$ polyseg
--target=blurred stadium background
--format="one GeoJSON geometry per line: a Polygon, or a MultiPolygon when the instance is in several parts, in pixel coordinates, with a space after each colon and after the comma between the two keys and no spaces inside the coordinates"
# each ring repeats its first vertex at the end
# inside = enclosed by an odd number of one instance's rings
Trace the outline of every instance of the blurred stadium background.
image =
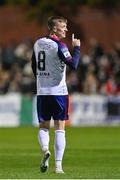
{"type": "MultiPolygon", "coordinates": [[[[68,20],[68,27],[69,31],[66,41],[72,53],[71,40],[71,34],[75,32],[75,37],[81,38],[81,56],[79,66],[76,72],[67,69],[67,82],[70,94],[70,109],[69,107],[70,119],[68,122],[68,127],[78,128],[84,125],[84,128],[79,131],[83,133],[83,140],[81,139],[84,143],[84,137],[87,132],[94,140],[92,145],[88,143],[92,148],[97,141],[97,140],[92,137],[96,136],[97,139],[97,128],[103,126],[112,128],[114,125],[119,130],[120,124],[120,0],[110,0],[109,1],[100,0],[27,0],[1,0],[0,3],[0,123],[1,155],[5,148],[11,148],[9,142],[10,138],[17,137],[16,132],[19,132],[18,139],[24,137],[29,138],[25,141],[30,141],[30,136],[26,137],[27,132],[31,133],[35,130],[28,129],[31,127],[35,127],[38,125],[36,111],[36,99],[35,95],[36,91],[35,82],[31,69],[31,57],[33,44],[38,37],[45,36],[47,33],[46,22],[49,15],[58,15],[66,17],[68,20]],[[22,134],[19,129],[15,130],[14,127],[23,127],[24,134],[22,134]],[[96,126],[96,129],[83,129],[86,127],[96,126]],[[7,138],[3,135],[8,133],[7,138]],[[11,127],[9,130],[6,128],[11,127]]],[[[99,147],[105,146],[106,148],[119,147],[119,142],[118,138],[119,131],[106,130],[100,131],[106,133],[101,142],[98,146],[99,147]],[[106,145],[110,136],[111,144],[106,145]],[[113,137],[112,134],[116,135],[116,141],[113,137]]],[[[100,178],[102,176],[93,176],[91,174],[82,177],[100,178]]],[[[10,177],[19,178],[19,176],[0,175],[3,178],[10,177]]],[[[108,176],[111,178],[118,178],[119,170],[113,176],[108,176]]],[[[23,148],[25,147],[27,152],[29,146],[24,144],[23,148]]],[[[1,162],[1,167],[4,167],[4,158],[1,162]]],[[[73,176],[73,178],[77,177],[80,178],[80,176],[73,176]]],[[[103,174],[103,178],[108,177],[103,174]]],[[[18,148],[22,146],[18,144],[18,148]]],[[[14,139],[17,144],[17,139],[14,139]]],[[[16,158],[20,156],[17,154],[16,158]]],[[[34,178],[37,176],[31,176],[34,178]]],[[[34,136],[37,137],[36,133],[34,136]]],[[[38,145],[35,146],[37,149],[38,145]]],[[[90,166],[88,166],[89,171],[90,166]]]]}
{"type": "Polygon", "coordinates": [[[69,0],[58,1],[40,0],[42,1],[34,0],[18,1],[10,0],[1,0],[0,3],[0,126],[7,126],[30,125],[37,123],[36,117],[36,113],[34,109],[36,88],[35,87],[35,80],[32,74],[30,62],[33,44],[38,37],[46,35],[47,31],[46,25],[47,17],[54,14],[64,16],[68,19],[68,26],[69,30],[66,42],[71,50],[71,35],[74,31],[76,37],[81,38],[81,58],[77,72],[67,70],[67,82],[69,90],[71,96],[70,101],[70,125],[76,125],[116,124],[120,124],[120,20],[119,1],[99,1],[89,0],[84,1],[76,0],[77,1],[69,0]]]}

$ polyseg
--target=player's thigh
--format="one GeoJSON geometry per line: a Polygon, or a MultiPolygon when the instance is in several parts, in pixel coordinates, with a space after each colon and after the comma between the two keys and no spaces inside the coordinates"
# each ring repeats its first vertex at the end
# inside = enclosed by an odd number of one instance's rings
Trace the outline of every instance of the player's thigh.
{"type": "Polygon", "coordinates": [[[54,102],[53,111],[52,112],[54,113],[52,113],[54,121],[55,120],[68,120],[68,109],[69,99],[68,95],[60,95],[58,96],[54,96],[54,102]]]}
{"type": "MultiPolygon", "coordinates": [[[[39,95],[37,97],[37,112],[39,123],[42,123],[42,125],[44,121],[52,119],[51,118],[52,113],[51,108],[51,104],[50,100],[51,100],[49,96],[45,96],[39,95]]],[[[45,126],[47,124],[46,122],[45,126]]]]}

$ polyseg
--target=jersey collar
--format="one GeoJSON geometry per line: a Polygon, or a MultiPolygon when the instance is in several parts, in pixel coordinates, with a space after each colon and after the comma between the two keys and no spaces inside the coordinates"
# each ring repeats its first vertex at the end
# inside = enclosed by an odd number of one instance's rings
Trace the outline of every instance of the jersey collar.
{"type": "Polygon", "coordinates": [[[50,35],[47,37],[57,42],[61,41],[60,40],[54,33],[53,35],[50,35]]]}

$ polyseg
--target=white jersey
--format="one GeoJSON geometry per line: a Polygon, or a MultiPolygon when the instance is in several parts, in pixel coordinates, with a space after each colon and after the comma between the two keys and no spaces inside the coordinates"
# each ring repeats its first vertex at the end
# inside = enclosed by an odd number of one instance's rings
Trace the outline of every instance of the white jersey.
{"type": "Polygon", "coordinates": [[[37,71],[37,95],[67,95],[68,93],[68,92],[65,80],[66,76],[66,66],[64,62],[62,61],[61,60],[58,55],[58,44],[54,41],[51,39],[45,37],[36,41],[36,42],[34,46],[34,50],[36,59],[37,71]]]}
{"type": "Polygon", "coordinates": [[[59,40],[51,37],[45,37],[39,39],[35,42],[32,57],[32,69],[37,81],[37,95],[67,95],[68,93],[66,82],[66,63],[70,68],[75,69],[77,68],[80,56],[80,47],[76,46],[75,48],[74,46],[73,57],[71,55],[66,45],[67,44],[65,44],[59,40]]]}

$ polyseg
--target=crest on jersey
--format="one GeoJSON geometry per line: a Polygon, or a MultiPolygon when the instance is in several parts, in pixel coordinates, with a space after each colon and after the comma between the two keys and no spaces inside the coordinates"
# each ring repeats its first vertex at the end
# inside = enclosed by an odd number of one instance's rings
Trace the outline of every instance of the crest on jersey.
{"type": "Polygon", "coordinates": [[[71,55],[67,48],[65,47],[66,48],[62,48],[62,51],[65,57],[66,58],[71,57],[71,55]]]}
{"type": "Polygon", "coordinates": [[[67,58],[71,56],[69,51],[67,51],[63,53],[66,59],[67,58]]]}

